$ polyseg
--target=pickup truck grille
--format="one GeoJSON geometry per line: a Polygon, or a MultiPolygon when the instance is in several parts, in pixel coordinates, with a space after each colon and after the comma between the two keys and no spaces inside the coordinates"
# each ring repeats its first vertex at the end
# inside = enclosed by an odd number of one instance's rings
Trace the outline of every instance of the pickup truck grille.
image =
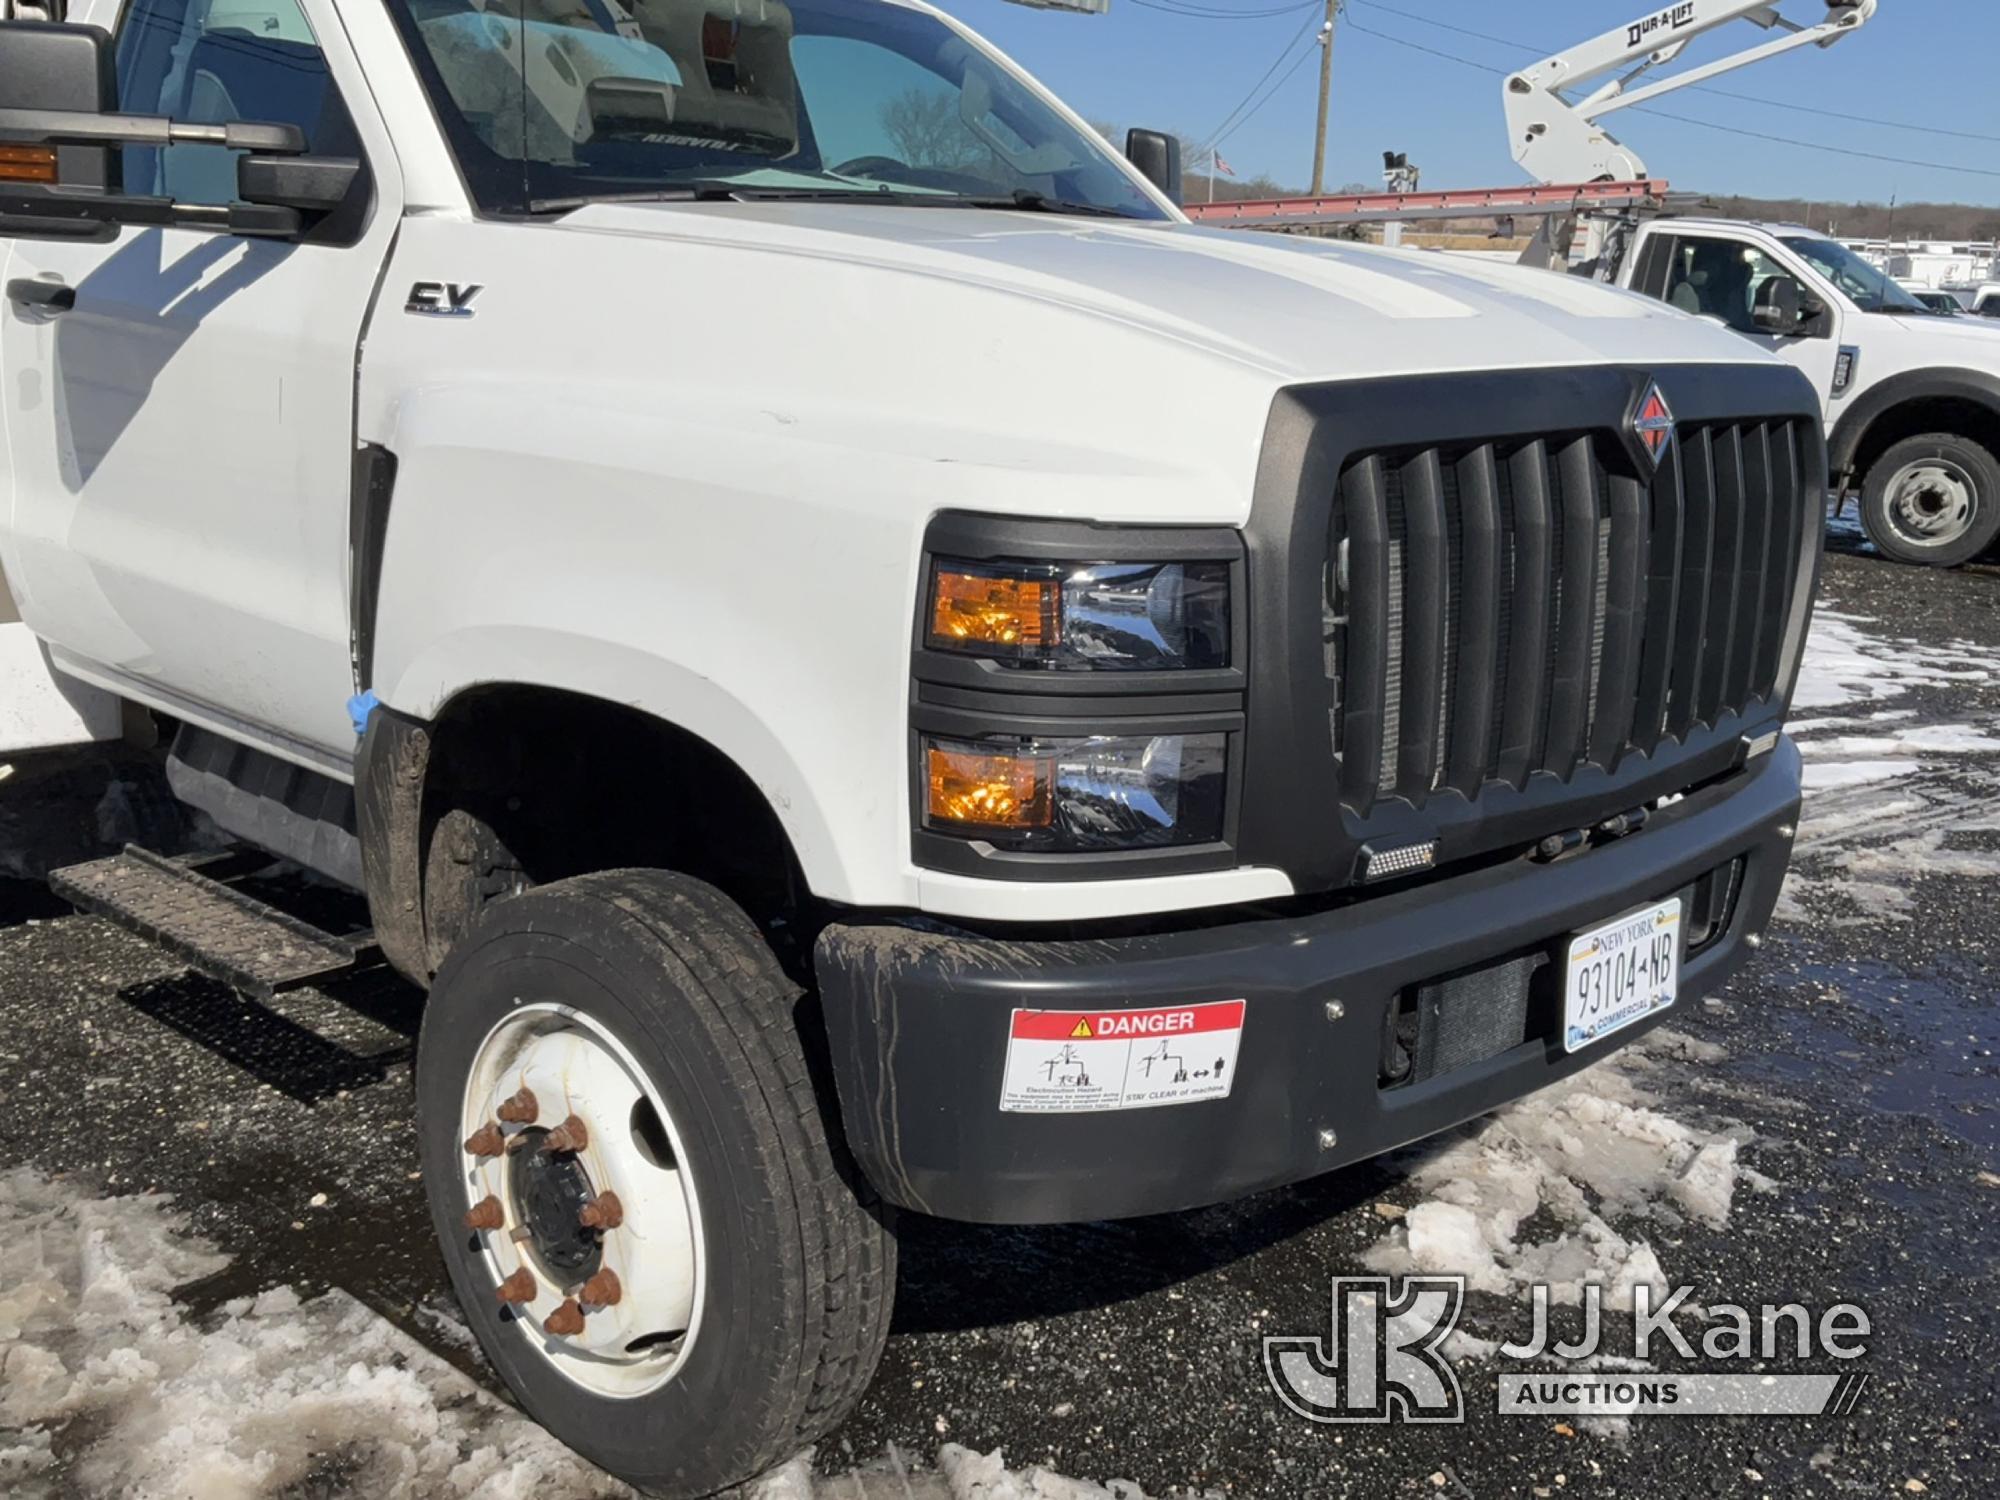
{"type": "Polygon", "coordinates": [[[1342,803],[1362,817],[1382,798],[1397,797],[1417,806],[1448,790],[1473,799],[1491,782],[1524,789],[1537,771],[1567,781],[1588,765],[1610,772],[1626,757],[1750,711],[1774,694],[1808,518],[1818,516],[1808,491],[1803,418],[1683,424],[1660,467],[1646,480],[1617,432],[1593,431],[1365,453],[1344,463],[1329,526],[1324,614],[1325,668],[1342,803]]]}

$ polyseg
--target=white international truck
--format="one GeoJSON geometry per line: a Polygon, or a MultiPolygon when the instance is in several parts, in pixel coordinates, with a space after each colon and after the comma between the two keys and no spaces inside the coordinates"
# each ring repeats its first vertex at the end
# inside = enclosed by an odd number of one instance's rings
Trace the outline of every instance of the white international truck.
{"type": "Polygon", "coordinates": [[[65,17],[0,25],[0,530],[14,681],[61,700],[65,733],[111,732],[126,711],[167,727],[172,789],[231,836],[366,893],[367,933],[317,930],[166,853],[136,847],[56,873],[56,889],[256,996],[381,960],[429,991],[414,1072],[422,1172],[448,1274],[491,1364],[556,1436],[644,1489],[692,1497],[744,1480],[826,1433],[860,1397],[889,1329],[898,1211],[1027,1224],[1172,1212],[1307,1178],[1466,1120],[1583,1066],[1721,985],[1761,941],[1791,852],[1801,763],[1782,726],[1810,615],[1827,478],[1818,398],[1801,374],[1731,333],[1623,291],[1522,271],[1190,225],[1167,138],[1135,131],[1125,155],[952,18],[898,0],[74,0],[65,17]]]}

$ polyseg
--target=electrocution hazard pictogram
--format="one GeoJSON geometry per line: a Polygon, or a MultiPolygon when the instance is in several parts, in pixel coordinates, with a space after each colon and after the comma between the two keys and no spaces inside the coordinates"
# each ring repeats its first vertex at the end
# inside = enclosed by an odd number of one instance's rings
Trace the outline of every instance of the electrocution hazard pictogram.
{"type": "Polygon", "coordinates": [[[1182,1006],[1097,1012],[1014,1010],[1011,1017],[1000,1109],[1017,1112],[1090,1112],[1177,1104],[1227,1097],[1233,1083],[1245,1013],[1244,1000],[1182,1006]]]}

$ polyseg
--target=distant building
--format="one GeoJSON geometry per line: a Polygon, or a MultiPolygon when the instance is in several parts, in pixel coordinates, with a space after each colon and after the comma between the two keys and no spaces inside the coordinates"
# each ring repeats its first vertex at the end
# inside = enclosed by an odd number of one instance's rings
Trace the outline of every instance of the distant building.
{"type": "Polygon", "coordinates": [[[1932,288],[2000,279],[2000,245],[1990,242],[1911,241],[1872,239],[1841,239],[1841,243],[1883,269],[1892,278],[1932,288]]]}

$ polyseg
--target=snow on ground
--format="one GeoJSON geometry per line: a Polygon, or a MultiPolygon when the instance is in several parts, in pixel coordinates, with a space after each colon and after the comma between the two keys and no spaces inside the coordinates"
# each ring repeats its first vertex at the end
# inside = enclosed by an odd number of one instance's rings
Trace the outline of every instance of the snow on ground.
{"type": "Polygon", "coordinates": [[[1789,730],[1802,748],[1807,801],[1794,862],[1778,911],[1783,920],[1849,923],[1869,914],[1907,920],[1915,910],[1913,884],[1921,874],[2000,877],[2000,853],[1965,845],[1965,835],[2000,831],[1994,776],[1973,758],[2000,750],[2000,717],[1980,723],[1915,723],[1915,708],[1888,705],[1916,690],[2000,684],[2000,650],[1964,641],[1931,642],[1893,636],[1865,617],[1821,611],[1808,638],[1789,730]]]}
{"type": "Polygon", "coordinates": [[[1577,1305],[1587,1284],[1600,1285],[1608,1306],[1628,1310],[1640,1282],[1661,1290],[1673,1284],[1648,1238],[1613,1226],[1642,1219],[1670,1232],[1690,1218],[1717,1228],[1727,1225],[1737,1189],[1770,1185],[1738,1161],[1739,1149],[1755,1138],[1748,1130],[1709,1131],[1667,1116],[1644,1081],[1650,1072],[1718,1059],[1719,1048],[1663,1029],[1630,1049],[1432,1145],[1415,1148],[1408,1183],[1422,1196],[1364,1257],[1370,1268],[1390,1274],[1465,1274],[1471,1290],[1524,1298],[1535,1283],[1547,1284],[1558,1304],[1577,1305]]]}
{"type": "MultiPolygon", "coordinates": [[[[22,1168],[0,1175],[0,1493],[19,1500],[77,1496],[217,1500],[335,1491],[396,1500],[526,1500],[588,1500],[632,1494],[367,1307],[337,1290],[306,1301],[286,1286],[228,1304],[197,1321],[173,1297],[176,1288],[219,1272],[230,1259],[193,1234],[168,1195],[97,1197],[76,1184],[22,1168]]],[[[745,1500],[1145,1500],[1138,1488],[1116,1481],[1109,1489],[1038,1470],[1009,1471],[998,1452],[984,1456],[948,1444],[928,1471],[894,1452],[839,1478],[816,1477],[803,1457],[751,1487],[745,1500]]]]}

